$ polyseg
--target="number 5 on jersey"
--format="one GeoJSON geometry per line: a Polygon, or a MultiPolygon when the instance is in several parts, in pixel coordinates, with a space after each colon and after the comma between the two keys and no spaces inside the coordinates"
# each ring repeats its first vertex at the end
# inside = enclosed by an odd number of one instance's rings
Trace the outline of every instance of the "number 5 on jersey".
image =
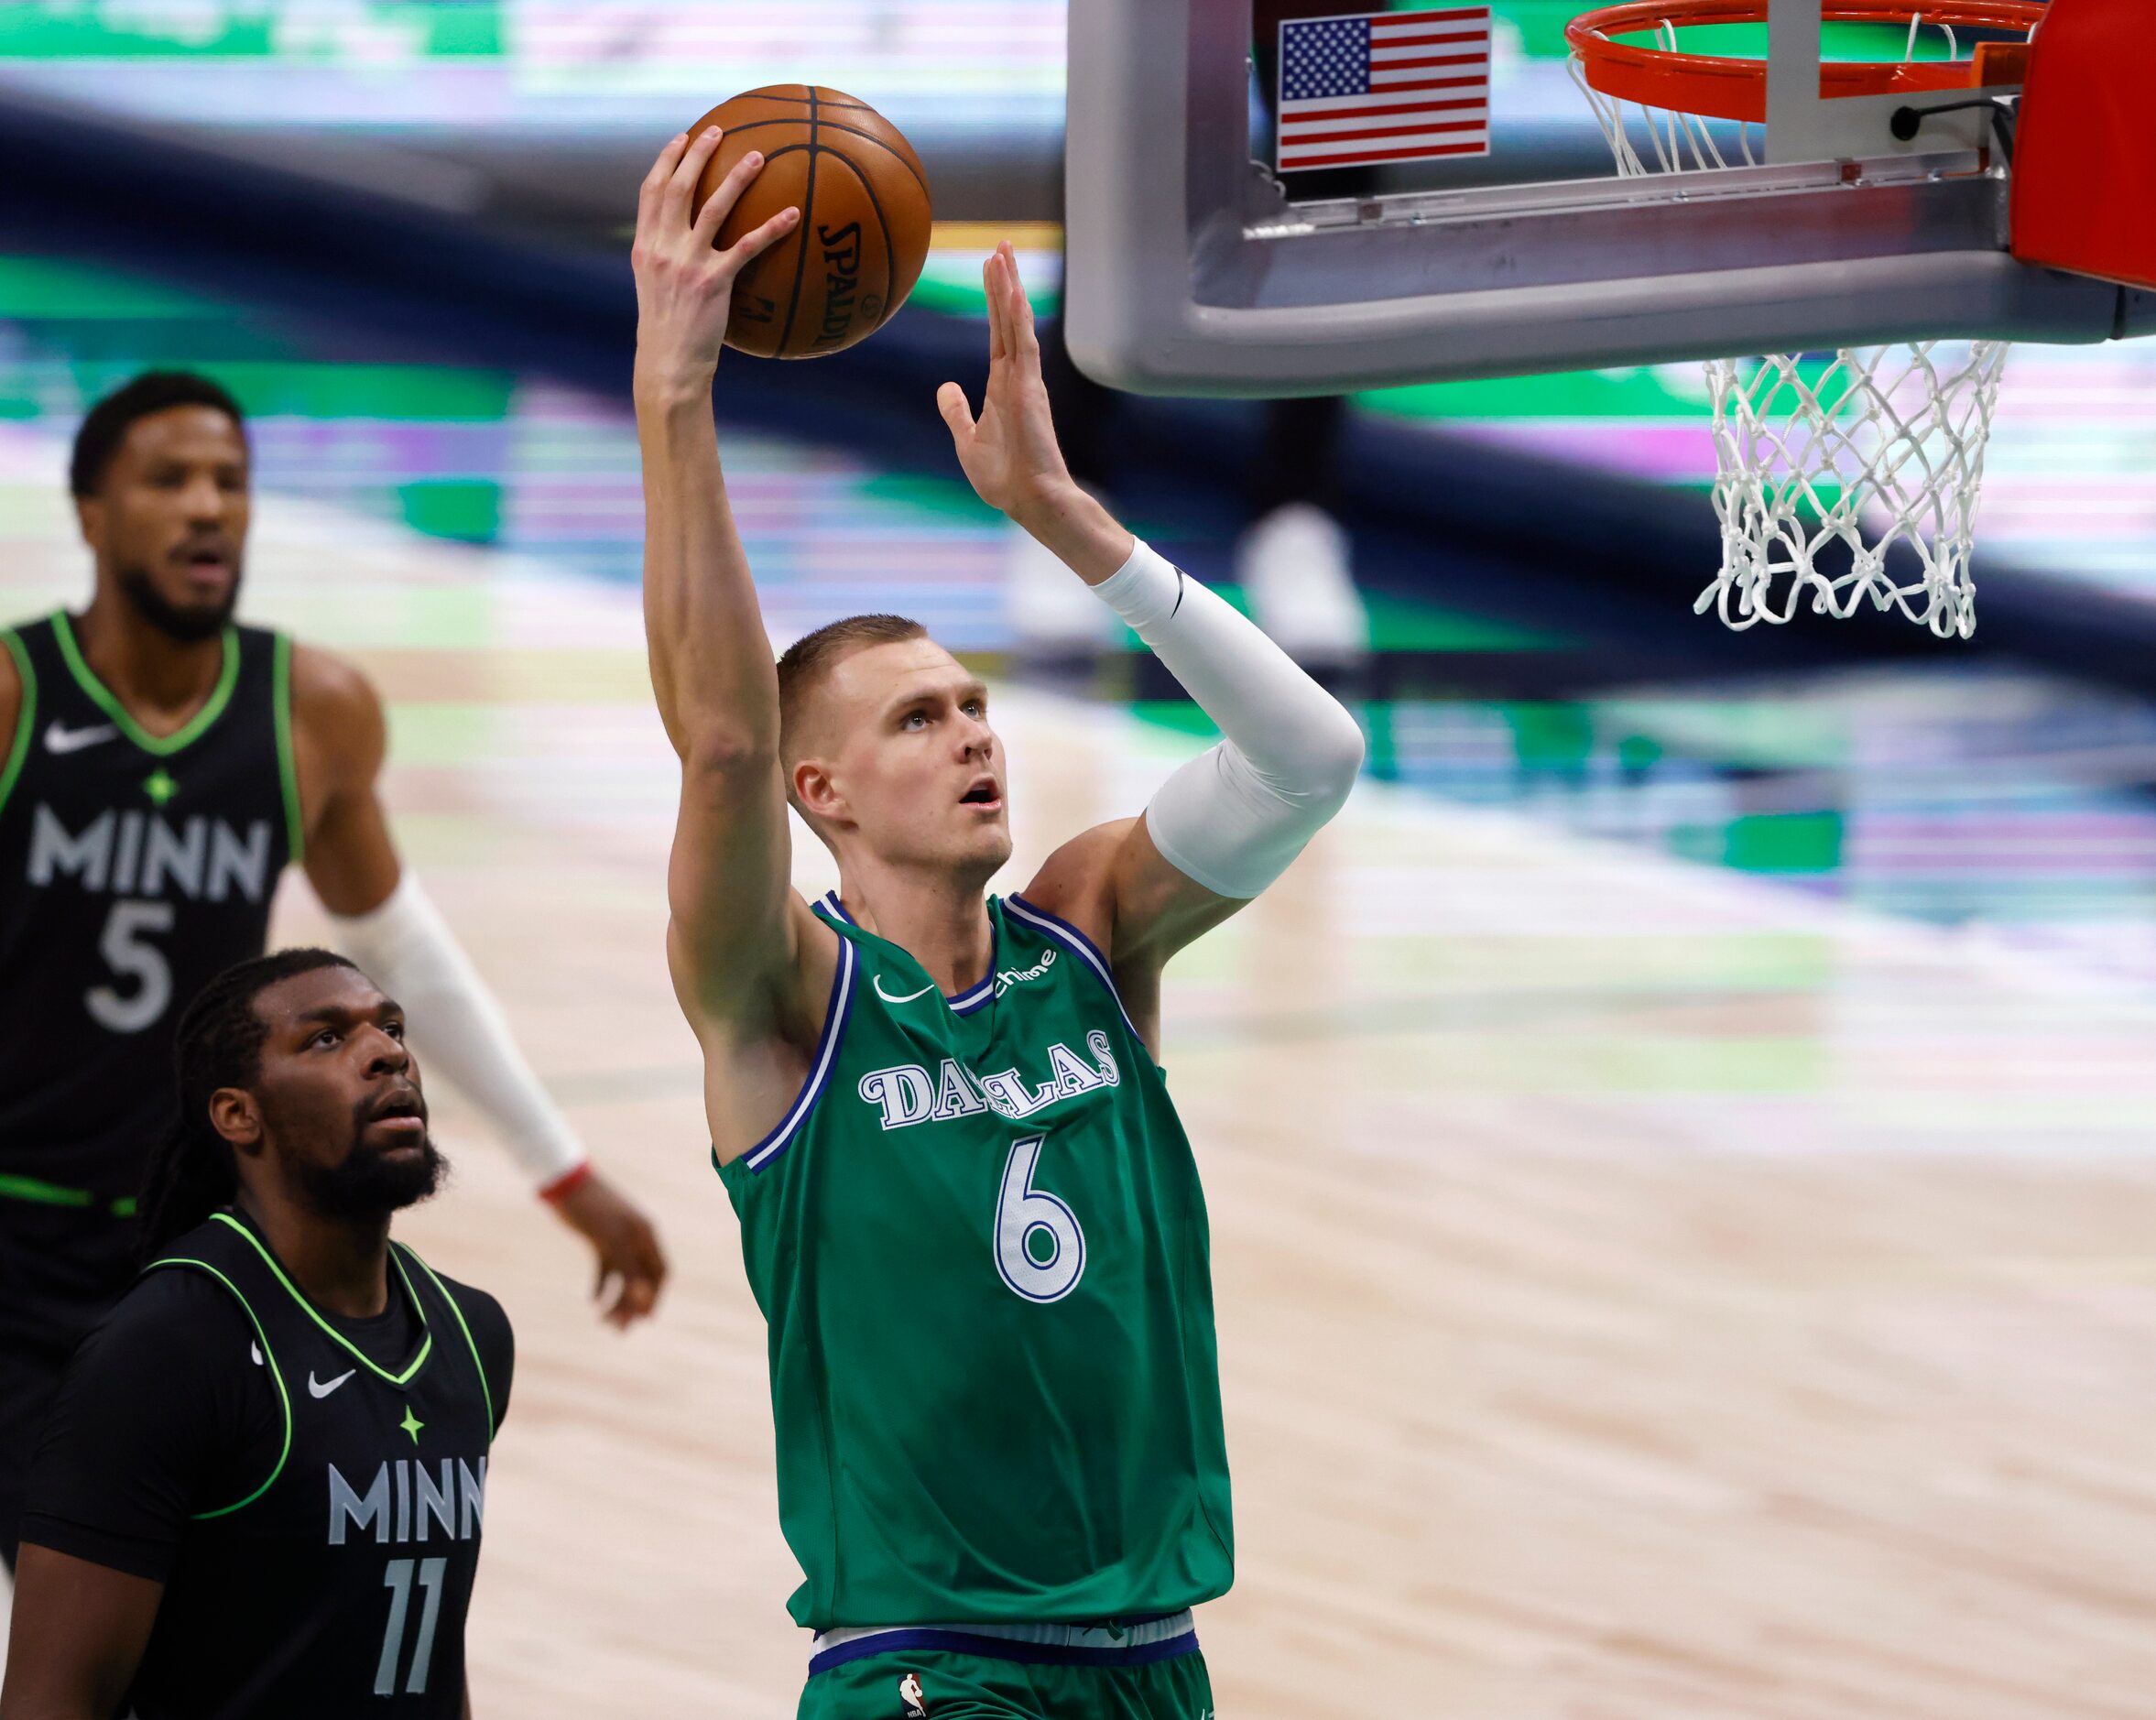
{"type": "Polygon", "coordinates": [[[1084,1236],[1074,1212],[1053,1194],[1034,1187],[1032,1180],[1046,1136],[1037,1134],[1016,1141],[1010,1149],[999,1191],[995,1236],[996,1264],[1006,1285],[1017,1294],[1034,1302],[1053,1302],[1071,1293],[1083,1276],[1085,1261],[1084,1236]]]}
{"type": "Polygon", "coordinates": [[[173,988],[171,967],[163,953],[147,940],[148,934],[171,932],[174,925],[174,907],[169,902],[124,898],[113,903],[98,949],[116,977],[132,978],[136,984],[127,994],[112,985],[99,985],[84,993],[84,1005],[93,1019],[113,1033],[132,1034],[148,1027],[161,1018],[171,1000],[173,988]]]}

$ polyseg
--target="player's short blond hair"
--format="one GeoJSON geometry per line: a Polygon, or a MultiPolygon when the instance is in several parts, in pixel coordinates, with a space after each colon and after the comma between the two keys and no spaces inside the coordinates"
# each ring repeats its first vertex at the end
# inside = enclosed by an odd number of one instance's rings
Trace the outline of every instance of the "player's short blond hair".
{"type": "Polygon", "coordinates": [[[910,619],[887,613],[854,615],[823,626],[796,640],[777,660],[780,718],[780,753],[789,771],[797,757],[811,696],[841,661],[859,649],[928,637],[925,626],[910,619]]]}

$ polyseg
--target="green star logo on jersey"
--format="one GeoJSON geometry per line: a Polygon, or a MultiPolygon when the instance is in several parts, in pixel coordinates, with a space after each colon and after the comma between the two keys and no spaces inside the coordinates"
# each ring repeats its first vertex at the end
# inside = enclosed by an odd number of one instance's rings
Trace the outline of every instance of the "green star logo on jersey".
{"type": "Polygon", "coordinates": [[[419,1431],[425,1424],[417,1418],[408,1403],[406,1416],[398,1425],[408,1433],[416,1446],[419,1431]]]}
{"type": "Polygon", "coordinates": [[[156,805],[162,809],[179,790],[179,785],[163,767],[159,766],[141,785],[156,805]]]}

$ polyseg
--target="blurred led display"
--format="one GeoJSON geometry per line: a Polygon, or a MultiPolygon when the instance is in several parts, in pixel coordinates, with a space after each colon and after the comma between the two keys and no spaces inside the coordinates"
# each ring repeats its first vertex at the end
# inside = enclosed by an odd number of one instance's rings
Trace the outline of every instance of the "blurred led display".
{"type": "Polygon", "coordinates": [[[305,125],[362,128],[528,126],[649,129],[653,112],[698,107],[762,83],[814,81],[872,101],[900,125],[1060,125],[1063,85],[1063,0],[20,0],[0,7],[0,78],[130,114],[231,125],[305,125]]]}
{"type": "MultiPolygon", "coordinates": [[[[9,82],[125,112],[230,125],[318,125],[360,133],[409,127],[651,130],[652,119],[754,84],[813,77],[874,101],[903,125],[1059,126],[1062,109],[1064,0],[22,0],[0,7],[0,86],[9,82]]],[[[2078,348],[2023,346],[2009,361],[1995,421],[1978,521],[1979,554],[2156,600],[2156,342],[2078,348]]],[[[1583,466],[1704,493],[1715,471],[1704,384],[1695,365],[1634,368],[1382,390],[1364,397],[1364,409],[1583,466]]],[[[1593,130],[1565,71],[1564,28],[1577,0],[1496,0],[1493,90],[1502,124],[1593,130]]],[[[978,314],[978,263],[1002,229],[943,226],[914,303],[946,314],[978,314]]],[[[1039,223],[1010,228],[1039,303],[1051,310],[1060,279],[1060,234],[1039,223]]],[[[1858,25],[1829,31],[1830,57],[1900,52],[1858,25]]],[[[1691,32],[1687,46],[1758,52],[1738,27],[1691,32]]],[[[1946,51],[1927,31],[1914,44],[1920,58],[1946,51]]]]}

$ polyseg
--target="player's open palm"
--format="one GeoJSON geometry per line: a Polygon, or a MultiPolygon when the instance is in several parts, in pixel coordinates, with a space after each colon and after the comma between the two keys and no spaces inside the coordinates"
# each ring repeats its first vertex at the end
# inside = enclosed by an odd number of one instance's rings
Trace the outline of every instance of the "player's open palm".
{"type": "Polygon", "coordinates": [[[724,341],[734,283],[746,266],[799,223],[799,209],[785,208],[724,250],[714,247],[719,229],[764,162],[760,152],[746,153],[727,172],[700,210],[692,209],[695,189],[722,136],[718,127],[709,127],[696,137],[678,134],[661,151],[640,188],[636,235],[631,255],[638,304],[637,374],[639,381],[707,386],[724,341]]]}
{"type": "Polygon", "coordinates": [[[939,409],[953,435],[957,456],[968,480],[985,501],[1007,513],[1017,514],[1070,481],[1055,436],[1031,307],[1023,289],[1012,248],[1006,241],[983,267],[990,333],[990,374],[977,419],[970,410],[964,390],[954,381],[943,384],[936,396],[939,409]]]}

